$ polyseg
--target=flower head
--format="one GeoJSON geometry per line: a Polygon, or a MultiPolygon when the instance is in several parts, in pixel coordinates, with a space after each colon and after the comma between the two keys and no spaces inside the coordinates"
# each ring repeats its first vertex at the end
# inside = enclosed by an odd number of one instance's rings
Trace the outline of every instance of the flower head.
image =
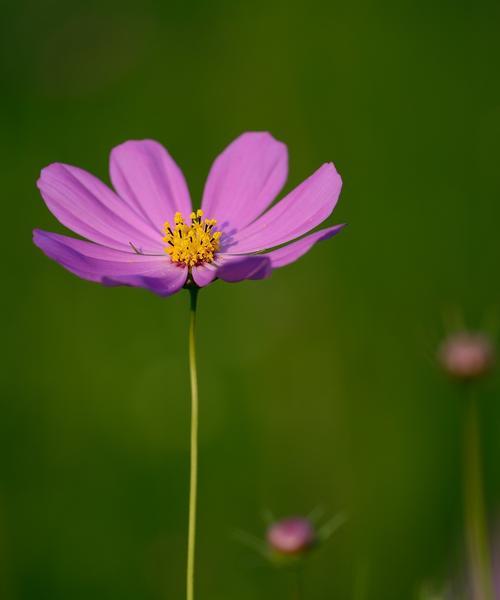
{"type": "Polygon", "coordinates": [[[237,137],[216,159],[210,171],[203,194],[201,209],[194,211],[183,174],[164,148],[153,140],[129,141],[113,149],[110,159],[110,176],[114,191],[89,173],[76,167],[55,163],[42,170],[38,185],[48,208],[61,223],[87,240],[79,239],[39,230],[34,230],[34,243],[48,256],[79,277],[107,285],[124,285],[144,287],[164,297],[177,292],[188,282],[203,288],[217,278],[230,282],[268,277],[273,270],[293,262],[312,248],[315,243],[335,235],[343,226],[339,225],[308,233],[329,216],[335,207],[342,185],[340,177],[332,163],[325,164],[274,206],[269,208],[284,185],[287,175],[287,148],[267,133],[250,132],[237,137]]]}
{"type": "Polygon", "coordinates": [[[302,517],[291,517],[274,523],[268,528],[267,535],[267,541],[271,549],[275,552],[288,555],[296,555],[304,552],[311,548],[316,539],[316,534],[310,520],[302,517]]]}
{"type": "Polygon", "coordinates": [[[284,567],[295,564],[307,558],[312,550],[321,546],[329,540],[332,536],[346,521],[345,513],[339,513],[329,520],[320,524],[323,513],[321,509],[316,509],[308,516],[294,516],[277,520],[269,513],[265,514],[269,521],[265,539],[261,539],[251,534],[240,531],[237,535],[238,540],[256,551],[267,561],[277,567],[284,567]]]}
{"type": "Polygon", "coordinates": [[[488,373],[494,365],[495,355],[493,343],[484,333],[476,332],[463,331],[454,334],[445,339],[440,348],[438,354],[439,360],[444,370],[451,376],[457,379],[467,381],[480,378],[488,373]]]}

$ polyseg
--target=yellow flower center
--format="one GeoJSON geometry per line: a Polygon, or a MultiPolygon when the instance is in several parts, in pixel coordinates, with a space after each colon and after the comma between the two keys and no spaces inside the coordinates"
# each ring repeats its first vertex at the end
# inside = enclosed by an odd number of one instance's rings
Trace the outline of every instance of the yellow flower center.
{"type": "Polygon", "coordinates": [[[164,234],[163,241],[167,244],[165,251],[174,263],[182,263],[189,267],[193,267],[202,263],[211,263],[214,259],[214,255],[219,248],[220,242],[221,232],[212,230],[216,224],[216,219],[202,219],[204,213],[201,209],[190,214],[191,225],[186,224],[180,212],[175,213],[175,224],[173,228],[169,222],[165,222],[163,230],[164,234]]]}

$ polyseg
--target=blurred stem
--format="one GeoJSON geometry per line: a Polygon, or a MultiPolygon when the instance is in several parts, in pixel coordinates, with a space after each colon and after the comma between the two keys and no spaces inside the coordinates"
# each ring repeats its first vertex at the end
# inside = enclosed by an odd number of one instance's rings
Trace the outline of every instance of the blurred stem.
{"type": "Polygon", "coordinates": [[[472,595],[473,600],[494,600],[492,584],[492,572],[487,533],[483,492],[479,420],[477,401],[474,393],[470,389],[465,414],[464,443],[465,525],[472,595]]]}
{"type": "Polygon", "coordinates": [[[304,584],[303,567],[299,565],[295,570],[295,590],[296,588],[295,597],[296,600],[304,600],[304,584]]]}
{"type": "Polygon", "coordinates": [[[368,564],[365,560],[358,565],[355,578],[354,587],[354,595],[353,593],[354,600],[363,600],[367,597],[368,583],[369,572],[368,568],[368,564]]]}
{"type": "Polygon", "coordinates": [[[194,600],[194,578],[195,556],[196,530],[197,488],[198,453],[198,391],[196,361],[196,316],[198,289],[196,286],[189,289],[190,295],[190,314],[189,337],[189,360],[191,395],[191,426],[190,449],[190,483],[189,506],[188,544],[187,567],[187,580],[186,584],[187,596],[187,600],[194,600]]]}

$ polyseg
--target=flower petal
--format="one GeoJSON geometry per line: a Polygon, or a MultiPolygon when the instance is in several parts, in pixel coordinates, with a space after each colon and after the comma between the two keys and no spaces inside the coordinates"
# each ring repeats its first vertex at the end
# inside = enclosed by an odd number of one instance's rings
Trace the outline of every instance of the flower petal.
{"type": "Polygon", "coordinates": [[[61,223],[75,232],[95,242],[114,248],[124,250],[130,249],[130,242],[144,252],[162,254],[161,223],[157,231],[124,202],[110,189],[98,179],[89,173],[76,167],[59,163],[54,163],[43,169],[37,184],[48,208],[61,223]]]}
{"type": "Polygon", "coordinates": [[[202,207],[207,218],[215,218],[218,222],[217,229],[228,231],[234,229],[240,229],[250,223],[264,211],[280,192],[287,178],[288,164],[287,148],[283,143],[279,142],[266,132],[247,132],[235,139],[215,160],[208,176],[203,195],[202,207]]]}
{"type": "Polygon", "coordinates": [[[342,224],[323,229],[298,240],[278,249],[268,252],[262,255],[270,258],[273,269],[285,266],[295,261],[309,251],[317,242],[329,239],[344,228],[346,224],[342,224]]]}
{"type": "Polygon", "coordinates": [[[280,245],[297,238],[311,230],[327,218],[334,209],[340,193],[342,182],[340,177],[332,163],[326,163],[262,216],[240,232],[236,233],[229,243],[222,238],[223,251],[230,254],[240,254],[260,251],[280,245]]]}
{"type": "Polygon", "coordinates": [[[187,274],[187,269],[178,267],[176,274],[170,273],[168,276],[164,275],[157,276],[147,275],[129,275],[108,277],[104,277],[102,283],[107,286],[122,286],[139,287],[144,288],[160,296],[165,297],[170,296],[178,292],[185,285],[187,274]]]}
{"type": "Polygon", "coordinates": [[[161,295],[169,295],[179,290],[185,283],[187,276],[187,269],[175,265],[165,256],[147,256],[104,247],[96,244],[49,232],[34,229],[33,236],[33,241],[46,255],[80,278],[109,285],[134,285],[150,289],[161,295]]]}
{"type": "Polygon", "coordinates": [[[263,255],[237,256],[219,255],[220,265],[217,270],[217,277],[227,282],[238,282],[247,279],[257,280],[266,278],[270,276],[272,271],[271,261],[267,256],[263,255]]]}
{"type": "Polygon", "coordinates": [[[207,285],[213,281],[217,275],[217,267],[213,264],[201,264],[203,265],[196,266],[192,268],[192,275],[195,282],[199,287],[203,287],[207,285]]]}
{"type": "Polygon", "coordinates": [[[110,158],[110,176],[114,187],[121,198],[138,212],[156,229],[160,231],[166,220],[172,222],[176,211],[180,211],[187,219],[192,210],[190,197],[186,182],[181,170],[162,145],[152,140],[144,140],[140,141],[130,140],[116,147],[112,150],[110,158]]]}

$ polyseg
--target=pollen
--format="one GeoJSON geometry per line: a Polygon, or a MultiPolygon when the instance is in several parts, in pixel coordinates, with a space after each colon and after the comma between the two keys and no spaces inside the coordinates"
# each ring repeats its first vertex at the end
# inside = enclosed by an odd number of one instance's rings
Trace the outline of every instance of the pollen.
{"type": "Polygon", "coordinates": [[[163,231],[164,235],[163,240],[166,244],[165,251],[170,257],[173,262],[192,267],[205,263],[213,262],[215,254],[219,248],[221,232],[213,230],[216,223],[216,219],[203,219],[203,210],[199,210],[190,214],[191,225],[187,224],[179,211],[175,214],[173,227],[168,221],[164,224],[163,231]]]}

